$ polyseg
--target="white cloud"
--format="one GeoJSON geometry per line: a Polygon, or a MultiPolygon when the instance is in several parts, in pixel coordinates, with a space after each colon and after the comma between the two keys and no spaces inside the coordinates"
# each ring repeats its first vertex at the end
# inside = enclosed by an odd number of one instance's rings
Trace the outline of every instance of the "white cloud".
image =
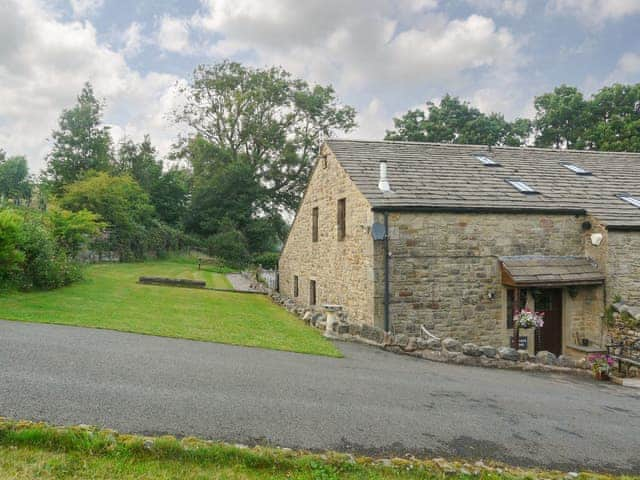
{"type": "Polygon", "coordinates": [[[359,127],[348,135],[349,138],[368,139],[380,139],[384,138],[386,130],[391,130],[393,126],[392,116],[385,107],[381,99],[374,97],[369,102],[358,114],[356,120],[359,127]]]}
{"type": "Polygon", "coordinates": [[[104,5],[104,0],[70,0],[70,4],[73,11],[74,17],[82,17],[89,16],[93,14],[99,10],[104,5]]]}
{"type": "Polygon", "coordinates": [[[122,35],[123,43],[123,48],[120,50],[125,57],[134,57],[140,53],[144,44],[147,42],[142,32],[142,28],[141,24],[137,22],[132,22],[122,35]]]}
{"type": "Polygon", "coordinates": [[[459,78],[463,73],[482,68],[513,69],[520,63],[518,41],[509,30],[497,27],[492,19],[478,15],[452,20],[431,10],[437,3],[412,0],[354,0],[345,3],[340,0],[298,2],[294,0],[206,0],[208,14],[194,18],[192,24],[223,39],[212,45],[212,53],[229,56],[246,51],[256,53],[259,64],[280,64],[297,74],[321,81],[331,80],[343,88],[353,88],[367,84],[372,87],[398,88],[443,82],[459,78]]]}
{"type": "Polygon", "coordinates": [[[636,0],[550,0],[547,6],[547,12],[551,14],[559,14],[572,15],[576,17],[585,24],[592,26],[598,26],[609,20],[620,20],[627,16],[632,15],[640,14],[640,1],[636,0]]]}
{"type": "Polygon", "coordinates": [[[187,20],[168,16],[164,16],[161,21],[159,29],[156,36],[157,44],[164,50],[175,53],[187,53],[191,51],[189,37],[189,28],[187,20]]]}
{"type": "Polygon", "coordinates": [[[505,16],[510,16],[518,18],[522,17],[527,12],[527,4],[526,0],[465,0],[467,4],[475,8],[477,8],[483,11],[489,11],[498,15],[505,16]]]}
{"type": "Polygon", "coordinates": [[[627,52],[620,57],[614,70],[610,74],[605,81],[605,85],[609,85],[615,83],[636,83],[640,75],[640,54],[632,52],[627,52]]]}
{"type": "Polygon", "coordinates": [[[85,81],[91,81],[98,96],[105,99],[108,106],[104,121],[118,126],[137,139],[147,132],[166,149],[175,132],[165,117],[175,97],[172,93],[172,88],[178,78],[172,75],[153,73],[142,75],[129,67],[123,53],[115,51],[97,40],[96,31],[89,22],[63,22],[36,0],[6,0],[0,3],[0,121],[0,146],[12,154],[27,154],[33,171],[42,166],[44,157],[50,147],[46,140],[57,123],[57,119],[63,108],[72,106],[85,81]]]}

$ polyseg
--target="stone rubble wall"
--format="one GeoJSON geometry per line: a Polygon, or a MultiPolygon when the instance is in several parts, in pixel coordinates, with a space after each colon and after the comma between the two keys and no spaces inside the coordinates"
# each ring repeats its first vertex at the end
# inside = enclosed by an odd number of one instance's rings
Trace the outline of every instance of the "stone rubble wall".
{"type": "MultiPolygon", "coordinates": [[[[357,342],[379,347],[394,353],[403,354],[438,362],[472,366],[533,371],[560,372],[591,376],[591,365],[585,358],[577,359],[562,355],[557,357],[551,352],[542,351],[535,356],[530,356],[528,352],[507,347],[499,347],[488,345],[481,346],[471,343],[463,343],[453,338],[427,338],[403,334],[389,334],[380,328],[368,324],[350,323],[348,316],[345,312],[337,312],[337,322],[330,333],[331,337],[340,340],[357,342]]],[[[270,295],[274,301],[302,319],[311,326],[326,332],[326,316],[319,307],[314,309],[300,305],[278,292],[270,291],[270,295]]]]}
{"type": "MultiPolygon", "coordinates": [[[[570,215],[477,213],[403,213],[389,213],[391,265],[391,283],[390,315],[394,333],[416,334],[422,325],[439,337],[452,337],[480,344],[506,345],[511,332],[506,327],[506,290],[502,284],[499,260],[501,256],[527,255],[584,256],[584,243],[582,225],[586,217],[570,215]]],[[[566,318],[581,320],[574,327],[583,335],[597,342],[602,336],[601,322],[604,306],[600,287],[587,289],[587,295],[581,294],[566,305],[566,318]]],[[[384,302],[384,254],[382,242],[375,242],[375,325],[382,326],[384,302]]],[[[573,331],[566,324],[564,331],[573,336],[573,331]]],[[[382,214],[376,214],[376,221],[383,222],[382,214]]]]}
{"type": "Polygon", "coordinates": [[[636,231],[609,231],[607,235],[608,246],[607,285],[607,299],[608,303],[613,303],[613,298],[618,297],[623,298],[627,303],[640,305],[640,232],[636,231]]]}
{"type": "Polygon", "coordinates": [[[310,298],[310,280],[316,280],[316,304],[342,304],[349,312],[352,318],[362,323],[371,322],[374,316],[373,307],[373,241],[369,230],[374,220],[371,206],[327,147],[326,146],[318,160],[284,247],[279,262],[279,280],[280,290],[299,305],[308,305],[310,298]],[[337,223],[337,201],[346,198],[346,225],[345,238],[339,242],[337,223]],[[318,207],[319,215],[318,242],[312,242],[312,210],[318,207]],[[294,276],[298,276],[298,297],[294,296],[294,276]],[[326,163],[321,155],[326,155],[326,163]]]}

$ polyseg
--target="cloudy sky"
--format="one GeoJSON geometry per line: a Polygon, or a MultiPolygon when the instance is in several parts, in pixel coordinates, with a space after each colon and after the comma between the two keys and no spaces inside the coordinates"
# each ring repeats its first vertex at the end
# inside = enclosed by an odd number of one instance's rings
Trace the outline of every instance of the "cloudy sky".
{"type": "Polygon", "coordinates": [[[178,131],[167,117],[179,100],[174,86],[188,78],[195,65],[230,58],[258,66],[279,65],[312,82],[333,83],[341,99],[357,108],[359,128],[352,137],[381,139],[394,117],[429,100],[436,100],[448,92],[462,97],[485,112],[500,111],[509,118],[532,115],[532,98],[562,83],[574,84],[589,94],[611,82],[640,82],[640,0],[136,0],[0,0],[0,147],[10,154],[26,154],[34,171],[40,169],[50,145],[48,139],[62,108],[72,106],[84,82],[90,80],[107,105],[105,121],[112,126],[115,137],[126,135],[138,140],[147,132],[163,154],[167,152],[178,131]]]}

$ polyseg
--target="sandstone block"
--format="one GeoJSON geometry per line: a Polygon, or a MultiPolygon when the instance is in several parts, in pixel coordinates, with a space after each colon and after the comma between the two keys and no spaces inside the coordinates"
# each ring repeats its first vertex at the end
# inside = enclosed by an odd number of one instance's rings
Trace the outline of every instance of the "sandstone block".
{"type": "Polygon", "coordinates": [[[442,347],[446,350],[450,352],[460,352],[462,347],[461,348],[461,344],[459,341],[452,338],[445,338],[442,342],[442,347]]]}

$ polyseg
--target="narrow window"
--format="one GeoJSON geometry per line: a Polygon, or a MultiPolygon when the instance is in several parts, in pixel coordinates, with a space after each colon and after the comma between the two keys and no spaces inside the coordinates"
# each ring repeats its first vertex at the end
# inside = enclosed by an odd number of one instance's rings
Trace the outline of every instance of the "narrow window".
{"type": "Polygon", "coordinates": [[[299,279],[297,275],[296,274],[293,278],[293,293],[294,297],[298,297],[299,295],[299,279]]]}
{"type": "Polygon", "coordinates": [[[319,214],[319,209],[318,207],[314,207],[312,211],[312,241],[314,242],[318,242],[318,236],[319,214]]]}
{"type": "Polygon", "coordinates": [[[538,192],[533,188],[526,183],[522,181],[518,180],[505,180],[520,192],[526,194],[537,194],[538,192]]]}
{"type": "Polygon", "coordinates": [[[581,167],[574,164],[565,163],[561,163],[562,166],[568,169],[578,175],[587,176],[591,175],[593,174],[589,171],[581,167]]]}
{"type": "Polygon", "coordinates": [[[342,198],[337,201],[337,237],[338,241],[343,241],[346,235],[346,199],[342,198]]]}
{"type": "Polygon", "coordinates": [[[640,207],[640,199],[637,198],[628,193],[625,193],[617,195],[620,199],[636,207],[640,207]]]}
{"type": "Polygon", "coordinates": [[[316,281],[314,280],[310,280],[309,299],[309,304],[312,305],[316,305],[316,281]]]}

